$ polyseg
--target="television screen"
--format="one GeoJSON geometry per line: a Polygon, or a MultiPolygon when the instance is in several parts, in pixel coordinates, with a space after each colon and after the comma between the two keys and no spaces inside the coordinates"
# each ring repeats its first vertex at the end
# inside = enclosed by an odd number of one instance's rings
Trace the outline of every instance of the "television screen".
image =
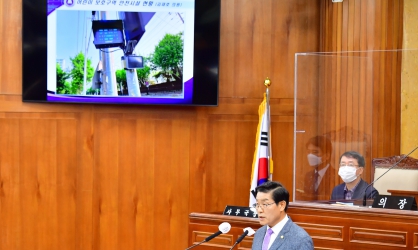
{"type": "Polygon", "coordinates": [[[118,0],[23,0],[23,75],[22,98],[24,102],[70,103],[127,104],[140,104],[210,106],[216,106],[218,101],[219,38],[220,34],[220,0],[190,0],[156,1],[118,0]]]}

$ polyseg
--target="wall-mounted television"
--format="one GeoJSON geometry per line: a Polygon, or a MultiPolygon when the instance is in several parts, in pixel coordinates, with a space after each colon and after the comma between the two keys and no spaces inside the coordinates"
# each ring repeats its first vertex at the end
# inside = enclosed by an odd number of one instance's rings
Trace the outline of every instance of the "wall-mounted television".
{"type": "Polygon", "coordinates": [[[22,101],[27,102],[66,103],[178,105],[201,106],[218,106],[219,39],[220,35],[220,0],[158,0],[154,1],[122,0],[23,0],[23,30],[22,34],[23,66],[22,101]]]}

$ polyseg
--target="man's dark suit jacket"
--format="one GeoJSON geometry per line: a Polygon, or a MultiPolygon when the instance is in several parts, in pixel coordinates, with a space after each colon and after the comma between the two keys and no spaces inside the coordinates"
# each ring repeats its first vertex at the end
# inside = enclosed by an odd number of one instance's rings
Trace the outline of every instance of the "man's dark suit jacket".
{"type": "Polygon", "coordinates": [[[304,193],[302,196],[302,200],[329,200],[330,195],[332,190],[335,185],[335,171],[334,166],[330,165],[322,178],[317,190],[315,192],[314,187],[314,178],[315,170],[312,166],[312,170],[308,172],[305,176],[304,181],[304,193]]]}
{"type": "MultiPolygon", "coordinates": [[[[368,186],[368,183],[361,179],[353,194],[352,199],[354,200],[359,199],[363,199],[366,187],[368,186]]],[[[342,183],[334,188],[332,192],[331,199],[332,200],[338,200],[345,199],[344,192],[345,183],[342,183]]],[[[373,199],[380,194],[379,193],[379,192],[371,186],[367,188],[366,198],[369,199],[373,199]]]]}

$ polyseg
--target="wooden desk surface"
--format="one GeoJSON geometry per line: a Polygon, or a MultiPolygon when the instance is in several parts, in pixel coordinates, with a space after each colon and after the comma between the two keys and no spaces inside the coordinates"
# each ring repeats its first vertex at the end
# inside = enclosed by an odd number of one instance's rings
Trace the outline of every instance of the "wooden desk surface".
{"type": "MultiPolygon", "coordinates": [[[[315,249],[418,249],[418,211],[409,211],[363,207],[335,206],[328,204],[301,202],[291,202],[287,212],[294,222],[303,228],[310,234],[314,241],[315,249]]],[[[242,229],[246,227],[251,227],[256,230],[260,227],[257,219],[231,216],[226,216],[216,212],[214,213],[192,213],[189,217],[189,245],[202,241],[205,238],[218,230],[218,225],[223,222],[229,222],[232,227],[229,233],[223,234],[209,242],[199,246],[199,249],[205,250],[214,249],[229,249],[243,231],[242,229]]],[[[240,250],[251,249],[252,237],[246,237],[243,242],[235,248],[240,250]]]]}

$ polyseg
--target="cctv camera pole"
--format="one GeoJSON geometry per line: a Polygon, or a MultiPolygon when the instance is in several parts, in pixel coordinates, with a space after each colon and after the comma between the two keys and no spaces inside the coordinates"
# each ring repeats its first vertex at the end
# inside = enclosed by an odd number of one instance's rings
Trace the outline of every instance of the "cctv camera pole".
{"type": "MultiPolygon", "coordinates": [[[[87,29],[86,38],[87,41],[87,33],[89,33],[89,37],[88,41],[86,45],[84,56],[84,64],[83,81],[83,86],[82,95],[86,95],[87,87],[87,57],[89,49],[90,42],[92,31],[91,29],[87,29]]],[[[94,14],[92,17],[92,21],[94,18],[94,14]]]]}
{"type": "MultiPolygon", "coordinates": [[[[101,55],[102,55],[103,70],[102,83],[103,81],[102,88],[102,95],[116,96],[118,95],[117,88],[117,84],[115,70],[113,63],[113,55],[110,53],[108,48],[104,48],[106,49],[102,49],[101,55]]],[[[100,12],[101,18],[101,20],[106,20],[107,18],[107,13],[106,11],[102,11],[100,12]]]]}
{"type": "Polygon", "coordinates": [[[89,39],[87,43],[84,55],[84,64],[83,81],[83,86],[82,95],[86,95],[87,83],[86,84],[87,80],[87,59],[88,49],[90,41],[91,33],[90,34],[89,39]]]}
{"type": "Polygon", "coordinates": [[[126,77],[128,90],[129,96],[141,97],[141,93],[139,87],[139,83],[137,74],[136,69],[126,69],[126,77]]]}
{"type": "MultiPolygon", "coordinates": [[[[128,91],[128,95],[130,96],[137,97],[141,97],[140,87],[139,89],[140,84],[138,80],[137,72],[135,68],[132,68],[128,66],[128,57],[134,53],[135,45],[136,47],[137,41],[135,40],[127,40],[125,45],[123,49],[124,55],[121,59],[122,60],[122,64],[125,65],[124,70],[125,68],[126,79],[128,91]]],[[[126,16],[126,12],[119,12],[118,14],[120,19],[125,23],[128,22],[132,22],[132,20],[128,20],[126,16]]]]}
{"type": "MultiPolygon", "coordinates": [[[[129,96],[141,97],[141,94],[139,86],[141,84],[139,83],[137,74],[136,69],[137,68],[129,69],[130,67],[126,66],[128,67],[125,67],[126,77],[128,89],[129,96]]],[[[127,42],[127,45],[124,51],[125,64],[128,65],[127,60],[128,62],[129,55],[132,55],[137,42],[135,40],[131,40],[127,42]]]]}

